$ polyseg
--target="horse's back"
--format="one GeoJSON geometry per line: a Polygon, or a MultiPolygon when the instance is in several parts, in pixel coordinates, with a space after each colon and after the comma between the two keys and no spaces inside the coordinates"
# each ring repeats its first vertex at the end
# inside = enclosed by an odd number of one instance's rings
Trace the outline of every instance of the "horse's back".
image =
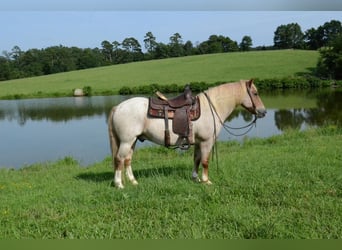
{"type": "Polygon", "coordinates": [[[136,109],[140,110],[142,109],[146,109],[147,111],[148,103],[148,99],[144,97],[132,97],[134,98],[130,98],[120,103],[116,106],[116,112],[123,112],[132,111],[132,109],[136,110],[136,109]]]}
{"type": "Polygon", "coordinates": [[[126,100],[118,104],[115,109],[114,120],[117,119],[123,119],[130,120],[130,118],[143,118],[146,116],[148,107],[148,99],[144,97],[134,97],[126,100]]]}

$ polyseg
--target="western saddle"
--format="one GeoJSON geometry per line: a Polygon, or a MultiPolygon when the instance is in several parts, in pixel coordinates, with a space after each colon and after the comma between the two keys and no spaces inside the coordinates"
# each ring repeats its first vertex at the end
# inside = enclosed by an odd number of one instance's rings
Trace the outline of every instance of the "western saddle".
{"type": "Polygon", "coordinates": [[[177,141],[176,146],[182,149],[189,149],[191,144],[193,144],[192,127],[192,121],[197,120],[200,116],[200,105],[198,97],[192,96],[192,92],[188,84],[182,94],[171,99],[170,100],[158,91],[156,93],[157,97],[149,97],[149,103],[148,116],[155,118],[163,118],[165,122],[164,142],[166,147],[170,147],[170,142],[169,119],[173,120],[172,121],[172,128],[173,132],[179,136],[177,141]]]}

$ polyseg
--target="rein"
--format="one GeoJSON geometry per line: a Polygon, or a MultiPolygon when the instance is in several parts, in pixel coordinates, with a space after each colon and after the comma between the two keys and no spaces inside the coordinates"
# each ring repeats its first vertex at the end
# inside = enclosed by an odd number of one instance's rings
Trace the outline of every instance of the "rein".
{"type": "MultiPolygon", "coordinates": [[[[216,167],[218,171],[219,169],[219,165],[217,145],[216,136],[216,125],[215,114],[218,118],[220,123],[226,131],[230,134],[234,136],[241,136],[245,135],[250,132],[253,127],[252,126],[254,123],[256,127],[256,120],[258,119],[256,115],[255,116],[254,120],[249,124],[245,126],[235,128],[227,125],[223,122],[218,114],[216,109],[207,93],[205,92],[203,92],[209,104],[210,109],[213,117],[214,127],[214,144],[213,156],[214,158],[214,153],[215,151],[216,161],[216,167]],[[244,129],[247,128],[249,129],[245,132],[241,134],[236,134],[232,133],[229,129],[237,130],[244,129]]],[[[254,103],[253,101],[253,105],[254,107],[254,103]]]]}
{"type": "MultiPolygon", "coordinates": [[[[204,94],[208,101],[211,112],[214,118],[214,114],[216,115],[219,120],[220,124],[222,125],[225,130],[225,131],[234,136],[243,136],[250,132],[254,125],[256,126],[257,117],[255,114],[255,117],[253,121],[246,125],[241,127],[232,127],[224,123],[218,114],[217,111],[210,98],[205,91],[204,94]],[[238,130],[245,129],[248,128],[246,131],[240,134],[236,134],[230,131],[231,130],[238,130]]],[[[214,120],[214,132],[216,138],[216,125],[215,118],[214,120]]],[[[254,106],[254,103],[253,104],[254,106]]]]}
{"type": "Polygon", "coordinates": [[[228,125],[224,123],[221,122],[223,121],[220,121],[224,129],[230,134],[234,136],[243,136],[249,133],[253,127],[254,124],[256,128],[256,125],[257,117],[255,114],[254,120],[247,125],[246,126],[238,127],[237,128],[231,127],[228,125]],[[229,129],[234,130],[246,129],[244,128],[249,128],[246,131],[240,134],[236,134],[230,131],[229,130],[229,129]]]}

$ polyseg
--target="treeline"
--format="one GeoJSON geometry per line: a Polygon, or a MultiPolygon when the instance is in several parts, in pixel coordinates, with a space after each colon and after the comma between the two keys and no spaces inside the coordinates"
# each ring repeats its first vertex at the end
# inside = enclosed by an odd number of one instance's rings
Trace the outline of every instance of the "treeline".
{"type": "MultiPolygon", "coordinates": [[[[180,34],[176,33],[171,36],[168,45],[157,41],[152,32],[147,32],[144,38],[144,51],[138,40],[132,37],[126,38],[121,42],[115,41],[102,41],[101,48],[85,48],[58,46],[54,46],[43,49],[30,49],[26,51],[22,51],[18,46],[14,46],[11,52],[4,51],[0,59],[0,81],[28,77],[45,75],[57,73],[103,66],[147,60],[215,53],[223,53],[241,51],[278,49],[306,49],[315,50],[327,46],[342,34],[342,26],[340,21],[334,20],[323,24],[316,29],[312,28],[302,33],[301,27],[297,23],[293,23],[279,26],[274,33],[274,46],[269,46],[253,47],[252,37],[246,35],[242,39],[240,43],[222,35],[212,35],[206,40],[195,45],[190,41],[184,42],[180,34]]],[[[320,71],[325,73],[327,77],[332,76],[331,72],[327,68],[320,71]]]]}

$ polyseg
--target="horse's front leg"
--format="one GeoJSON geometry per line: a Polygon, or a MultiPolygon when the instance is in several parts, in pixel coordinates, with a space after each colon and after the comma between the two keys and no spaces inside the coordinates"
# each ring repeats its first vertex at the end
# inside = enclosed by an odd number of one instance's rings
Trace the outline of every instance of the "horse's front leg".
{"type": "Polygon", "coordinates": [[[209,162],[210,154],[213,144],[211,141],[206,141],[208,142],[202,142],[201,145],[200,149],[201,151],[201,163],[203,168],[202,175],[202,182],[206,184],[212,184],[212,183],[209,179],[209,162]]]}
{"type": "Polygon", "coordinates": [[[209,179],[209,172],[208,174],[209,166],[209,162],[210,152],[212,147],[212,143],[210,142],[202,142],[198,144],[195,144],[194,155],[194,168],[192,174],[192,178],[195,182],[199,182],[207,184],[212,184],[210,180],[209,179]],[[202,180],[200,180],[198,173],[200,164],[202,164],[203,169],[202,174],[202,180]]]}
{"type": "Polygon", "coordinates": [[[209,156],[202,160],[203,171],[202,174],[202,182],[206,184],[211,185],[212,183],[209,179],[209,156]]]}

